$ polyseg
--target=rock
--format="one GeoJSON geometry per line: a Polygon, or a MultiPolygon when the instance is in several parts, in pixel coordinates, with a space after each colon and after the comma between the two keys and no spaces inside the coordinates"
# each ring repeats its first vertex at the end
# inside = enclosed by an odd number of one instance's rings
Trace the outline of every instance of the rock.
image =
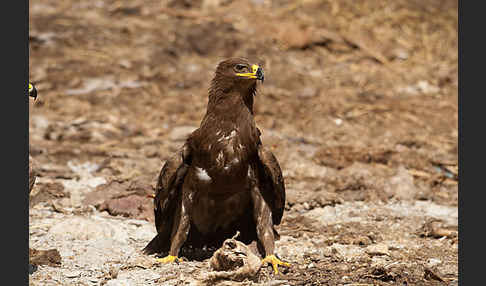
{"type": "Polygon", "coordinates": [[[83,204],[88,205],[92,205],[96,207],[100,206],[105,200],[118,196],[124,193],[128,186],[128,184],[124,182],[125,183],[120,183],[116,181],[111,181],[107,183],[99,186],[93,191],[87,194],[86,195],[83,201],[83,204]]]}
{"type": "Polygon", "coordinates": [[[96,188],[96,190],[91,192],[86,195],[82,203],[85,205],[91,205],[96,207],[100,211],[106,210],[110,214],[115,216],[119,215],[127,217],[152,221],[154,220],[153,207],[153,200],[148,196],[153,193],[153,187],[148,182],[148,178],[136,179],[138,180],[126,181],[121,183],[116,181],[111,181],[96,188]]]}
{"type": "Polygon", "coordinates": [[[31,264],[34,270],[38,268],[36,266],[40,265],[44,265],[55,266],[57,267],[61,265],[61,257],[57,249],[42,250],[30,249],[29,247],[29,264],[31,264]]]}
{"type": "Polygon", "coordinates": [[[438,259],[434,258],[431,258],[427,260],[427,267],[432,268],[442,263],[442,261],[438,259]]]}
{"type": "Polygon", "coordinates": [[[380,255],[390,255],[388,246],[384,244],[375,244],[373,245],[369,245],[366,249],[366,253],[371,256],[380,255]]]}
{"type": "Polygon", "coordinates": [[[428,219],[424,224],[418,231],[419,235],[422,237],[431,237],[436,238],[447,237],[449,238],[456,237],[458,233],[456,227],[454,226],[449,226],[445,224],[442,220],[434,219],[428,219]]]}
{"type": "Polygon", "coordinates": [[[52,183],[48,182],[48,183],[39,184],[36,188],[35,192],[33,192],[29,201],[30,208],[41,202],[45,202],[57,199],[65,198],[69,198],[70,194],[66,192],[64,186],[60,183],[56,182],[52,183]]]}
{"type": "Polygon", "coordinates": [[[115,216],[120,215],[125,217],[144,218],[148,220],[152,218],[153,221],[153,204],[151,199],[137,195],[130,195],[130,196],[119,198],[109,199],[102,203],[99,208],[99,211],[107,210],[110,214],[115,216]]]}
{"type": "Polygon", "coordinates": [[[133,267],[139,267],[144,269],[148,269],[154,265],[156,261],[153,257],[145,255],[135,255],[137,256],[130,257],[130,258],[127,262],[127,264],[133,267]]]}
{"type": "Polygon", "coordinates": [[[70,278],[75,278],[80,276],[81,274],[81,272],[79,271],[73,270],[75,271],[69,271],[65,273],[64,272],[65,277],[70,278]]]}
{"type": "Polygon", "coordinates": [[[331,246],[330,246],[332,253],[337,255],[347,261],[351,261],[359,258],[363,253],[363,251],[361,247],[354,245],[346,245],[335,243],[331,246]]]}

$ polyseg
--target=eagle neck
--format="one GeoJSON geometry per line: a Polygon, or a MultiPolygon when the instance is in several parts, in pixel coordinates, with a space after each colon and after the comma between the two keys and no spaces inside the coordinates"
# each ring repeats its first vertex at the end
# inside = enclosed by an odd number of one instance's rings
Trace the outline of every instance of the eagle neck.
{"type": "Polygon", "coordinates": [[[207,113],[213,112],[222,113],[230,113],[235,114],[243,112],[249,112],[249,114],[253,115],[253,110],[254,96],[256,92],[256,84],[247,89],[241,89],[229,88],[225,89],[224,87],[216,86],[212,86],[209,91],[209,97],[207,109],[207,113]]]}

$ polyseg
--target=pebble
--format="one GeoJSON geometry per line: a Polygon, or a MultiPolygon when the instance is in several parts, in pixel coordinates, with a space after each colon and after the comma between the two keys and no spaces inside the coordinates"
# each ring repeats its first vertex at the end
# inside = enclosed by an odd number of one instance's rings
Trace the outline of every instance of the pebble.
{"type": "Polygon", "coordinates": [[[366,253],[371,256],[378,255],[389,255],[389,249],[387,245],[383,244],[377,244],[373,245],[369,245],[366,249],[366,253]]]}
{"type": "Polygon", "coordinates": [[[68,271],[70,272],[66,272],[65,275],[68,278],[75,278],[80,276],[81,274],[81,272],[79,271],[68,271]]]}
{"type": "Polygon", "coordinates": [[[432,259],[428,259],[427,264],[428,267],[431,268],[436,266],[442,263],[442,261],[438,259],[434,258],[430,258],[432,259]]]}

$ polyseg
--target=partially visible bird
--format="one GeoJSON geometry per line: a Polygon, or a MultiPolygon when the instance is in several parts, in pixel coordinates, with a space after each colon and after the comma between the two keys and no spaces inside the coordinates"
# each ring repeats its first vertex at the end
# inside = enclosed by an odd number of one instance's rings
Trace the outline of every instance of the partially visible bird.
{"type": "Polygon", "coordinates": [[[280,224],[284,212],[285,196],[285,184],[279,164],[272,152],[264,147],[260,139],[260,132],[256,126],[253,113],[253,104],[258,80],[265,80],[262,68],[241,58],[230,58],[219,63],[210,87],[207,112],[200,125],[188,138],[182,148],[165,163],[159,175],[154,202],[155,223],[158,235],[143,249],[146,254],[168,252],[168,256],[157,260],[162,263],[179,261],[179,250],[184,246],[202,247],[202,245],[220,247],[224,240],[233,236],[239,230],[241,234],[238,239],[246,243],[257,240],[260,252],[263,256],[262,264],[271,263],[274,271],[278,274],[278,266],[291,266],[274,255],[274,241],[279,238],[274,226],[280,224]]]}
{"type": "Polygon", "coordinates": [[[35,101],[37,98],[37,90],[33,84],[29,82],[29,86],[28,93],[29,96],[34,98],[35,101]]]}
{"type": "MultiPolygon", "coordinates": [[[[35,165],[34,161],[30,154],[29,155],[29,193],[31,192],[35,183],[36,178],[35,165]]],[[[28,93],[29,96],[34,98],[34,102],[36,100],[37,96],[37,90],[33,84],[29,82],[29,86],[28,93]]]]}

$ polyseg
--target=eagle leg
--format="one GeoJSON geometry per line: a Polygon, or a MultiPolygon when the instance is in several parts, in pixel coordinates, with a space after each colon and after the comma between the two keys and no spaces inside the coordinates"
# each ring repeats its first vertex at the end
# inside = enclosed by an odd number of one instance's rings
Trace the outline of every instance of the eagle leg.
{"type": "Polygon", "coordinates": [[[279,273],[278,269],[278,265],[290,267],[289,263],[279,260],[274,254],[274,241],[275,241],[272,217],[272,213],[270,208],[264,199],[257,185],[255,176],[251,175],[250,177],[251,185],[251,194],[253,205],[253,213],[256,226],[257,236],[259,240],[263,246],[266,257],[262,260],[262,264],[271,263],[275,274],[279,273]]]}
{"type": "Polygon", "coordinates": [[[156,259],[156,261],[162,263],[180,262],[183,260],[180,258],[178,256],[180,249],[186,240],[190,229],[190,217],[188,211],[189,207],[188,204],[188,200],[182,200],[178,208],[177,208],[175,220],[173,226],[171,237],[171,243],[169,253],[169,255],[163,258],[156,259]]]}
{"type": "Polygon", "coordinates": [[[278,265],[284,266],[286,267],[290,267],[290,264],[286,262],[284,262],[279,259],[274,255],[272,254],[273,255],[268,255],[262,260],[262,264],[271,263],[275,274],[278,274],[278,265]]]}
{"type": "Polygon", "coordinates": [[[169,256],[163,257],[165,258],[160,258],[156,259],[157,262],[162,263],[170,263],[175,261],[180,262],[182,262],[182,259],[177,257],[178,256],[167,255],[169,256]]]}

